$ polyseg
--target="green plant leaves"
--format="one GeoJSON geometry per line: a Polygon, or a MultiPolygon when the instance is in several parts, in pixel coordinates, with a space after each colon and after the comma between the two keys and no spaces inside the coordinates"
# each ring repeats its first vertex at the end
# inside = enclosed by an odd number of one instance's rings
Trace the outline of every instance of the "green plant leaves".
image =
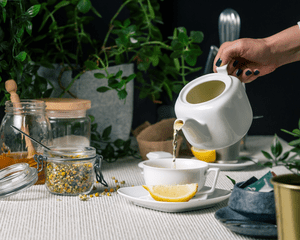
{"type": "Polygon", "coordinates": [[[22,27],[20,27],[17,31],[16,36],[17,38],[21,38],[24,32],[24,28],[22,27]]]}
{"type": "MultiPolygon", "coordinates": [[[[127,156],[139,157],[137,151],[131,148],[131,139],[126,140],[118,139],[114,140],[116,141],[111,141],[110,139],[110,135],[112,131],[112,126],[108,126],[103,130],[102,135],[97,131],[97,125],[98,124],[94,123],[91,128],[91,146],[95,147],[97,152],[97,154],[102,155],[104,159],[104,161],[111,163],[117,161],[119,157],[120,158],[127,156]]],[[[88,116],[92,119],[94,117],[92,116],[88,116]]]]}
{"type": "Polygon", "coordinates": [[[85,63],[85,65],[88,70],[95,70],[100,68],[98,67],[96,62],[92,61],[85,61],[84,65],[85,63]]]}
{"type": "Polygon", "coordinates": [[[7,0],[0,0],[0,5],[3,9],[6,5],[7,3],[7,0]]]}
{"type": "Polygon", "coordinates": [[[299,129],[295,129],[291,132],[284,130],[283,131],[294,136],[299,137],[299,139],[293,140],[288,144],[295,147],[288,151],[283,153],[283,148],[276,134],[275,134],[271,147],[271,154],[265,151],[261,151],[266,159],[270,160],[262,165],[266,167],[271,167],[279,165],[283,165],[285,167],[290,170],[296,170],[296,174],[299,174],[300,168],[300,160],[296,157],[300,157],[300,137],[298,136],[299,132],[299,129]],[[295,153],[295,155],[294,155],[289,158],[290,153],[295,153]]]}
{"type": "Polygon", "coordinates": [[[276,134],[273,140],[273,144],[271,146],[271,151],[274,157],[276,158],[280,156],[282,152],[282,146],[278,139],[277,135],[276,134]]]}
{"type": "MultiPolygon", "coordinates": [[[[88,115],[89,119],[90,117],[91,123],[93,123],[95,119],[96,118],[92,115],[88,115]]],[[[95,129],[92,129],[93,132],[95,129]]],[[[95,125],[95,124],[91,124],[94,125],[95,125]]],[[[97,128],[97,123],[96,126],[97,128]]]]}
{"type": "Polygon", "coordinates": [[[7,62],[5,60],[1,60],[0,63],[0,67],[4,70],[8,70],[9,66],[7,62]]]}
{"type": "Polygon", "coordinates": [[[186,62],[191,66],[195,66],[197,61],[197,56],[190,51],[185,51],[187,52],[184,52],[183,56],[186,62]]]}
{"type": "MultiPolygon", "coordinates": [[[[120,99],[125,99],[127,95],[126,84],[135,78],[139,79],[141,89],[141,95],[151,97],[155,102],[163,94],[167,94],[171,100],[174,91],[178,92],[186,82],[184,79],[186,75],[200,68],[191,67],[196,65],[197,57],[202,53],[200,49],[194,46],[203,40],[203,33],[192,31],[189,36],[185,27],[175,28],[171,41],[164,41],[158,25],[162,23],[159,4],[157,0],[131,1],[123,1],[113,18],[107,35],[107,39],[114,39],[116,43],[106,44],[106,39],[102,39],[100,44],[97,39],[92,39],[84,27],[91,20],[90,16],[81,16],[91,10],[97,17],[102,17],[92,5],[90,0],[48,0],[39,5],[30,6],[29,2],[20,9],[22,22],[13,31],[12,41],[6,42],[0,41],[0,52],[5,51],[4,58],[0,57],[0,71],[7,70],[18,82],[23,89],[22,96],[39,97],[40,95],[49,96],[52,90],[46,88],[48,82],[44,79],[34,77],[35,68],[29,69],[28,63],[31,59],[40,65],[49,66],[54,62],[60,62],[69,66],[80,65],[82,71],[74,76],[73,82],[85,71],[100,69],[104,73],[94,73],[95,78],[107,81],[108,86],[97,87],[97,91],[102,93],[112,90],[116,91],[120,99]],[[137,62],[137,72],[127,77],[120,71],[116,74],[109,74],[107,68],[112,62],[123,63],[125,58],[126,63],[131,62],[137,62]],[[27,48],[26,40],[32,41],[34,45],[38,45],[39,41],[48,41],[42,49],[27,48]],[[129,11],[130,16],[122,22],[115,19],[123,8],[129,11]],[[82,48],[82,44],[88,44],[91,48],[87,61],[81,57],[86,50],[82,48]],[[40,13],[42,19],[41,23],[33,24],[31,19],[40,13]],[[62,24],[59,19],[66,9],[66,22],[62,24]],[[33,29],[39,29],[40,36],[36,36],[33,29]],[[32,59],[34,55],[40,54],[39,59],[32,59]],[[12,49],[16,50],[11,54],[6,53],[12,49]],[[74,51],[68,50],[71,44],[74,51]],[[178,81],[178,77],[182,77],[182,81],[178,81]],[[28,35],[32,37],[27,40],[28,35]]],[[[119,140],[108,142],[105,148],[100,147],[99,141],[108,141],[111,133],[111,128],[105,129],[102,134],[96,132],[98,124],[92,124],[92,140],[97,148],[98,153],[103,153],[108,160],[134,153],[130,148],[130,141],[119,140]]],[[[3,8],[1,22],[13,17],[5,8],[7,0],[0,0],[0,6],[3,8]]],[[[31,5],[38,1],[30,1],[31,5]]]]}
{"type": "MultiPolygon", "coordinates": [[[[0,59],[0,71],[4,73],[6,76],[3,80],[10,78],[14,79],[18,85],[18,89],[21,89],[20,98],[25,97],[23,96],[30,98],[41,97],[45,94],[47,95],[51,90],[45,90],[44,80],[40,85],[35,84],[35,82],[40,80],[36,77],[32,77],[37,73],[37,67],[32,67],[30,61],[34,51],[28,50],[28,43],[33,40],[28,37],[32,34],[32,22],[34,17],[40,12],[41,6],[37,1],[6,1],[0,0],[0,6],[2,14],[1,20],[0,41],[0,50],[1,54],[0,59]],[[5,36],[5,42],[4,40],[3,36],[5,36]],[[36,5],[31,5],[33,3],[36,5]],[[9,22],[6,20],[9,19],[9,22]]],[[[2,105],[6,99],[6,96],[0,100],[2,105]]],[[[5,91],[3,85],[0,86],[0,91],[5,91]]]]}
{"type": "MultiPolygon", "coordinates": [[[[279,161],[283,161],[287,159],[290,153],[288,150],[287,152],[286,152],[283,154],[282,155],[278,160],[279,161]]],[[[299,153],[300,153],[300,152],[299,151],[299,153]]]]}
{"type": "MultiPolygon", "coordinates": [[[[94,74],[95,78],[108,80],[108,86],[97,88],[97,92],[105,92],[111,90],[117,91],[119,99],[124,99],[127,95],[126,84],[134,78],[134,76],[127,78],[121,77],[121,75],[111,76],[104,71],[113,63],[118,64],[132,62],[136,62],[137,66],[137,72],[141,72],[145,76],[139,87],[142,89],[141,96],[146,96],[151,97],[155,102],[160,95],[166,93],[171,99],[174,91],[178,92],[187,82],[185,78],[189,73],[199,71],[200,67],[196,67],[198,57],[203,53],[198,45],[203,39],[203,33],[199,31],[191,31],[189,34],[184,27],[175,28],[170,41],[164,41],[158,25],[163,23],[160,11],[160,6],[158,0],[143,0],[125,1],[118,9],[116,13],[111,20],[107,34],[101,43],[89,36],[84,27],[90,21],[90,17],[81,15],[91,10],[97,17],[102,17],[93,6],[91,0],[47,0],[42,5],[42,14],[43,18],[39,32],[47,32],[38,40],[51,42],[43,53],[39,53],[42,59],[51,62],[55,61],[70,65],[71,63],[80,64],[82,72],[96,69],[104,70],[103,74],[98,73],[94,74]],[[87,61],[81,58],[85,52],[82,47],[82,44],[90,45],[91,51],[87,61]],[[117,18],[122,9],[129,9],[129,17],[122,21],[117,18]],[[61,24],[57,16],[62,12],[66,9],[68,21],[64,24],[61,24]],[[70,43],[74,44],[74,52],[67,50],[70,43]],[[116,42],[111,45],[107,44],[108,39],[112,39],[116,42]],[[181,83],[175,83],[179,77],[183,78],[181,83]]],[[[29,34],[32,34],[31,28],[24,27],[29,34]]]]}
{"type": "Polygon", "coordinates": [[[136,76],[136,74],[132,74],[127,77],[125,77],[125,83],[127,83],[134,79],[136,76]]]}
{"type": "Polygon", "coordinates": [[[63,1],[59,2],[58,4],[56,4],[54,8],[57,9],[64,7],[70,4],[70,1],[63,1]]]}
{"type": "Polygon", "coordinates": [[[204,34],[200,31],[191,31],[191,37],[192,41],[196,43],[200,43],[202,42],[204,38],[204,34]]]}
{"type": "Polygon", "coordinates": [[[93,7],[91,5],[91,9],[92,11],[97,17],[102,18],[101,14],[93,7]]]}
{"type": "Polygon", "coordinates": [[[261,151],[266,158],[272,160],[273,158],[268,152],[261,150],[263,151],[261,151]]]}
{"type": "Polygon", "coordinates": [[[24,26],[26,30],[26,31],[31,37],[32,31],[32,23],[30,21],[26,21],[24,24],[24,26]]]}
{"type": "Polygon", "coordinates": [[[97,91],[103,93],[108,91],[111,90],[109,87],[103,86],[98,88],[97,87],[97,91]]]}
{"type": "MultiPolygon", "coordinates": [[[[173,51],[170,56],[170,57],[174,59],[183,58],[188,65],[192,67],[196,65],[198,57],[202,54],[202,52],[199,46],[194,44],[195,43],[201,43],[203,40],[203,33],[199,31],[191,31],[190,37],[188,37],[186,29],[183,27],[179,27],[178,31],[174,31],[171,44],[173,51]]],[[[180,61],[176,60],[174,61],[177,71],[180,71],[181,65],[180,67],[179,62],[180,61]]],[[[193,70],[189,68],[190,72],[193,72],[193,70]]]]}
{"type": "Polygon", "coordinates": [[[26,59],[27,53],[24,51],[20,52],[17,56],[13,57],[19,62],[22,62],[26,59]]]}
{"type": "Polygon", "coordinates": [[[95,78],[100,79],[106,78],[106,76],[102,73],[95,73],[94,76],[95,78]]]}
{"type": "Polygon", "coordinates": [[[180,72],[180,64],[178,58],[174,58],[173,60],[176,68],[178,72],[179,70],[180,72]]]}
{"type": "Polygon", "coordinates": [[[298,137],[300,137],[300,129],[294,129],[292,132],[298,137]]]}
{"type": "Polygon", "coordinates": [[[150,15],[150,16],[153,20],[155,17],[155,13],[153,7],[152,8],[151,1],[149,0],[147,0],[148,4],[148,8],[150,15]]]}
{"type": "Polygon", "coordinates": [[[236,183],[236,181],[227,175],[226,176],[232,183],[234,186],[236,183]]]}
{"type": "Polygon", "coordinates": [[[38,13],[41,7],[41,5],[34,5],[32,6],[27,10],[25,14],[26,14],[31,17],[35,17],[38,13]]]}
{"type": "Polygon", "coordinates": [[[77,5],[78,10],[83,13],[85,14],[86,13],[91,9],[91,4],[90,0],[80,0],[77,5]]]}
{"type": "Polygon", "coordinates": [[[300,139],[295,139],[297,140],[294,140],[290,142],[289,141],[289,145],[294,146],[296,146],[300,144],[300,139]]]}
{"type": "Polygon", "coordinates": [[[187,45],[189,43],[189,39],[185,32],[179,32],[178,37],[179,42],[183,44],[183,45],[187,45]]]}
{"type": "Polygon", "coordinates": [[[123,90],[118,91],[118,96],[120,100],[125,99],[126,98],[128,93],[127,92],[125,89],[121,89],[123,90]]]}
{"type": "Polygon", "coordinates": [[[104,129],[102,136],[103,139],[105,140],[109,140],[109,135],[110,135],[112,130],[112,126],[108,126],[108,127],[104,129]]]}
{"type": "Polygon", "coordinates": [[[2,10],[2,17],[4,24],[6,21],[7,15],[6,10],[4,7],[2,10]]]}

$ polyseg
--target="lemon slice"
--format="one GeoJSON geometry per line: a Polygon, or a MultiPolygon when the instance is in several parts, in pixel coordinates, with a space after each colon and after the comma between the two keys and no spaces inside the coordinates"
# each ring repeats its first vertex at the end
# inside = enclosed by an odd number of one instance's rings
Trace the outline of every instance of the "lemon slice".
{"type": "Polygon", "coordinates": [[[211,162],[209,163],[215,162],[216,158],[216,151],[214,150],[209,150],[199,149],[192,146],[191,149],[192,152],[195,157],[199,160],[205,161],[206,162],[211,162]]]}
{"type": "Polygon", "coordinates": [[[149,186],[143,185],[144,188],[149,192],[153,199],[157,201],[174,202],[186,202],[193,198],[197,192],[198,186],[197,182],[192,184],[178,185],[153,185],[149,186]]]}

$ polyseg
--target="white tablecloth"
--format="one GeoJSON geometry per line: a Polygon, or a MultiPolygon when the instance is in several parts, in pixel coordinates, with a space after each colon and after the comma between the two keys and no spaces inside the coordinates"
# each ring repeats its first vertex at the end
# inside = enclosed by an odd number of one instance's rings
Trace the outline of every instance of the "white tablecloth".
{"type": "MultiPolygon", "coordinates": [[[[0,201],[0,240],[11,239],[24,240],[28,239],[59,240],[85,239],[89,240],[112,239],[176,239],[181,240],[185,239],[216,240],[249,239],[253,238],[237,234],[227,229],[215,219],[214,214],[218,209],[228,206],[226,200],[210,208],[182,213],[169,213],[157,211],[136,206],[115,192],[110,196],[95,197],[87,201],[80,201],[78,197],[67,197],[49,194],[43,185],[32,187],[18,194],[0,201]]],[[[136,186],[144,184],[140,168],[137,165],[141,160],[130,158],[123,158],[114,163],[103,163],[103,174],[110,187],[117,186],[112,178],[126,182],[122,186],[136,186]]],[[[246,180],[253,176],[261,177],[270,170],[255,165],[239,171],[221,171],[216,188],[231,190],[233,186],[227,175],[239,182],[246,180]]],[[[261,150],[269,151],[273,136],[247,136],[247,149],[241,152],[241,155],[248,155],[260,160],[264,160],[261,150]]],[[[277,174],[288,173],[286,169],[277,167],[272,170],[277,174]]],[[[285,151],[289,148],[286,142],[282,141],[285,151]]],[[[99,186],[98,191],[102,192],[104,188],[99,186]]],[[[210,177],[207,185],[211,183],[210,177]]]]}

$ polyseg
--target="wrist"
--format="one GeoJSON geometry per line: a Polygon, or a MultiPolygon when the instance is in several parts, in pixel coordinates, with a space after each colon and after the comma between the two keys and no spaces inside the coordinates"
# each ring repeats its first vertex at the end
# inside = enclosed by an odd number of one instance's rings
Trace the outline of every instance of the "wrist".
{"type": "Polygon", "coordinates": [[[265,42],[267,48],[268,48],[273,60],[274,60],[274,64],[278,67],[292,62],[299,61],[300,59],[300,30],[298,25],[289,28],[283,31],[269,37],[263,39],[265,42]]]}

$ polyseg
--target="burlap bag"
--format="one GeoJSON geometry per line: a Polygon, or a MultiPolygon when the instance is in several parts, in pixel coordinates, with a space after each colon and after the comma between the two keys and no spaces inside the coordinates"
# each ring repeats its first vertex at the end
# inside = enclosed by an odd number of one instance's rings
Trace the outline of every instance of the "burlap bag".
{"type": "MultiPolygon", "coordinates": [[[[139,150],[143,160],[147,160],[146,154],[150,152],[157,151],[164,151],[173,154],[173,144],[172,146],[173,138],[173,125],[175,118],[165,119],[155,124],[151,125],[147,127],[139,133],[137,137],[137,141],[139,146],[139,150]]],[[[183,140],[182,136],[178,135],[177,142],[176,157],[178,157],[179,151],[183,140]]]]}

